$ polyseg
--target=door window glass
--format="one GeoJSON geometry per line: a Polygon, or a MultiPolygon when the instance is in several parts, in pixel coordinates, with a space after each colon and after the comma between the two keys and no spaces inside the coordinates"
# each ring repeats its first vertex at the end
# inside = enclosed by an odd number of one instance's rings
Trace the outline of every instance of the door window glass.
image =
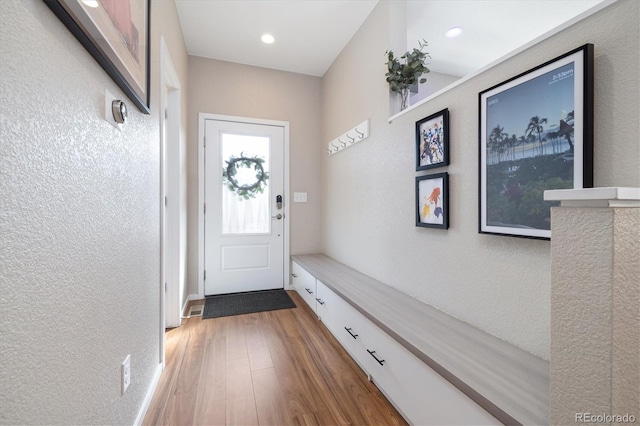
{"type": "Polygon", "coordinates": [[[221,143],[222,185],[222,234],[269,234],[271,230],[271,219],[269,173],[270,137],[222,133],[220,139],[221,143]]]}

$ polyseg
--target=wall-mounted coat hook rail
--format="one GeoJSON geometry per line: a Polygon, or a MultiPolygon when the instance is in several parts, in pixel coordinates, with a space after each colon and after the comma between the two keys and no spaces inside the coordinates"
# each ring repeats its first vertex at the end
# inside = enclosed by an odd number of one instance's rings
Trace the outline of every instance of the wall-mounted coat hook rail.
{"type": "Polygon", "coordinates": [[[331,156],[342,150],[347,148],[358,142],[359,142],[365,139],[369,136],[369,121],[368,119],[331,141],[328,145],[328,150],[329,156],[331,156]],[[348,139],[348,143],[343,141],[343,139],[348,139]],[[352,137],[351,134],[354,134],[358,137],[352,137]]]}

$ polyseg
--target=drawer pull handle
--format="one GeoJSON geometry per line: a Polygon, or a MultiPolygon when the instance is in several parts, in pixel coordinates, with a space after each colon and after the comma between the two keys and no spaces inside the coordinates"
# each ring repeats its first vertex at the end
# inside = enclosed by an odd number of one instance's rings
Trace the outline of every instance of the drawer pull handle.
{"type": "Polygon", "coordinates": [[[296,274],[292,273],[292,275],[291,273],[292,277],[296,278],[298,276],[296,274]]]}
{"type": "Polygon", "coordinates": [[[355,340],[358,336],[359,335],[351,333],[352,328],[350,328],[344,327],[344,328],[355,340]]]}
{"type": "Polygon", "coordinates": [[[316,301],[321,305],[323,305],[326,303],[321,300],[322,299],[317,298],[316,297],[316,301]]]}
{"type": "Polygon", "coordinates": [[[309,294],[313,294],[313,290],[312,292],[309,288],[305,288],[305,289],[309,294]]]}
{"type": "Polygon", "coordinates": [[[381,360],[375,356],[375,351],[371,351],[367,349],[367,352],[381,365],[383,365],[385,361],[386,360],[381,360]]]}

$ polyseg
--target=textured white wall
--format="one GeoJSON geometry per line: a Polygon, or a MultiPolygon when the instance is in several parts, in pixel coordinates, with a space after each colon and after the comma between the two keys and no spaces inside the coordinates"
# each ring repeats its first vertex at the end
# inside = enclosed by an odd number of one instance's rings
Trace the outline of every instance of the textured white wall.
{"type": "Polygon", "coordinates": [[[388,48],[393,2],[380,2],[323,78],[323,141],[328,141],[366,118],[371,118],[371,136],[367,140],[323,161],[323,249],[326,254],[406,293],[544,358],[549,359],[550,297],[550,242],[478,234],[478,93],[505,80],[586,43],[594,43],[596,56],[595,151],[595,186],[640,186],[639,102],[639,4],[636,0],[620,2],[537,45],[389,123],[388,87],[384,79],[384,53],[388,48]],[[448,171],[450,175],[450,227],[448,231],[415,227],[414,179],[419,173],[415,172],[414,122],[444,108],[450,111],[451,166],[434,171],[448,171]]]}
{"type": "Polygon", "coordinates": [[[142,115],[42,1],[5,0],[0,2],[0,256],[0,384],[0,424],[131,424],[135,420],[159,362],[159,167],[158,70],[159,28],[179,35],[179,40],[169,42],[174,60],[180,57],[181,33],[174,31],[178,19],[172,2],[157,4],[152,25],[158,25],[152,37],[152,115],[142,115]],[[121,133],[104,120],[104,89],[126,100],[130,116],[121,133]],[[120,396],[120,364],[131,353],[132,382],[125,396],[120,396]]]}
{"type": "Polygon", "coordinates": [[[616,209],[614,219],[614,241],[615,249],[613,270],[612,301],[612,346],[611,361],[612,365],[611,374],[611,413],[638,413],[640,417],[640,257],[640,208],[634,209],[616,209]]]}
{"type": "Polygon", "coordinates": [[[611,354],[612,350],[611,319],[612,291],[611,280],[614,262],[614,209],[577,209],[553,208],[553,231],[558,240],[553,242],[553,272],[552,327],[553,341],[551,353],[551,390],[553,397],[551,408],[551,419],[554,424],[568,424],[574,420],[573,414],[588,412],[599,413],[610,412],[611,390],[611,354]]]}
{"type": "Polygon", "coordinates": [[[198,112],[286,121],[290,122],[290,193],[284,202],[290,202],[290,240],[291,254],[315,253],[320,249],[320,198],[321,186],[319,181],[320,171],[320,158],[324,153],[321,141],[321,101],[322,79],[317,77],[209,59],[200,57],[189,56],[189,127],[195,130],[189,134],[188,150],[189,174],[189,285],[190,293],[197,293],[198,276],[202,273],[197,271],[198,249],[198,178],[197,174],[198,154],[198,112]],[[308,203],[292,203],[293,192],[308,192],[308,203]]]}
{"type": "Polygon", "coordinates": [[[637,282],[640,275],[640,208],[558,208],[552,209],[553,234],[552,253],[551,389],[551,424],[567,424],[575,422],[575,413],[604,413],[618,415],[640,415],[640,287],[637,282]]]}

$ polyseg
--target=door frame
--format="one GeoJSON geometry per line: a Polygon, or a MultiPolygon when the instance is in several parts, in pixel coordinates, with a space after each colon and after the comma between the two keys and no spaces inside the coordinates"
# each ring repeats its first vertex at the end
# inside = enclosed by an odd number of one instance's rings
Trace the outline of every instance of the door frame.
{"type": "Polygon", "coordinates": [[[165,359],[165,330],[167,326],[172,327],[179,326],[181,319],[181,288],[183,284],[180,279],[181,259],[181,241],[184,237],[181,227],[183,209],[181,208],[182,192],[181,159],[183,155],[181,147],[181,93],[180,82],[167,46],[165,40],[161,36],[160,45],[160,109],[159,113],[160,133],[160,197],[159,201],[160,219],[160,280],[159,284],[160,302],[160,344],[159,352],[160,362],[164,369],[165,359]],[[165,196],[169,201],[165,207],[165,196]],[[170,112],[166,118],[165,111],[170,112]]]}
{"type": "MultiPolygon", "coordinates": [[[[200,298],[205,298],[204,281],[205,257],[204,219],[205,215],[204,211],[205,197],[204,185],[205,179],[204,147],[205,139],[205,120],[227,121],[248,124],[265,125],[282,127],[284,132],[284,219],[283,229],[285,236],[284,240],[283,267],[283,288],[288,291],[290,287],[289,279],[290,269],[290,204],[292,200],[290,196],[290,180],[289,170],[290,166],[289,143],[289,122],[263,119],[205,113],[198,113],[198,120],[198,294],[200,298]]],[[[207,208],[215,208],[213,205],[207,208]]]]}

